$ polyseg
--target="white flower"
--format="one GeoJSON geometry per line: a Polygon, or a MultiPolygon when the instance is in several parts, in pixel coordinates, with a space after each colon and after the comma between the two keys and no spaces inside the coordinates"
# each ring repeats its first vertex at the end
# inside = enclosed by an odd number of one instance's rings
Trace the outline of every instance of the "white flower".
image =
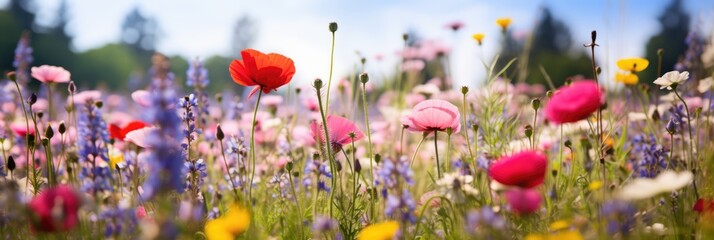
{"type": "Polygon", "coordinates": [[[704,93],[710,90],[714,84],[714,78],[710,77],[700,80],[698,87],[698,91],[701,93],[704,93]]]}
{"type": "Polygon", "coordinates": [[[638,178],[634,180],[629,184],[623,187],[620,191],[618,196],[622,199],[627,200],[633,200],[646,199],[658,195],[658,194],[672,192],[688,185],[692,182],[693,174],[689,171],[679,172],[679,173],[669,170],[664,172],[663,172],[653,179],[647,178],[638,178]]]}
{"type": "Polygon", "coordinates": [[[665,235],[666,233],[667,228],[661,223],[654,223],[653,225],[649,226],[646,227],[645,230],[646,233],[650,233],[661,236],[665,235]]]}
{"type": "Polygon", "coordinates": [[[672,85],[675,84],[680,84],[685,81],[689,78],[689,72],[687,71],[681,72],[681,73],[677,71],[671,71],[666,73],[661,77],[657,78],[654,82],[654,84],[662,86],[659,88],[662,89],[667,88],[668,90],[672,90],[672,85]]]}
{"type": "Polygon", "coordinates": [[[436,181],[436,183],[440,188],[440,192],[447,198],[456,202],[462,202],[466,200],[466,196],[475,196],[479,194],[478,190],[474,188],[471,184],[473,180],[473,176],[467,175],[461,175],[458,173],[446,173],[443,178],[436,181]]]}
{"type": "Polygon", "coordinates": [[[440,93],[440,91],[439,87],[433,84],[425,84],[421,85],[418,85],[416,86],[411,90],[415,93],[422,94],[428,96],[435,96],[440,93]]]}

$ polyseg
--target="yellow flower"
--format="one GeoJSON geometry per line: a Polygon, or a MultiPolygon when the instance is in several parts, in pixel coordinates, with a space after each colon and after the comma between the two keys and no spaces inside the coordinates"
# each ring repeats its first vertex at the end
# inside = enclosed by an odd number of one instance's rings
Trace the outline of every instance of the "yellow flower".
{"type": "Polygon", "coordinates": [[[549,235],[543,234],[528,234],[525,238],[525,240],[582,240],[584,239],[580,232],[576,230],[567,230],[563,231],[560,231],[553,233],[549,235]]]}
{"type": "Polygon", "coordinates": [[[556,231],[568,228],[570,225],[568,221],[562,220],[558,220],[560,221],[556,221],[550,224],[550,230],[552,231],[556,231]]]}
{"type": "Polygon", "coordinates": [[[481,45],[482,45],[482,41],[485,36],[484,33],[476,33],[472,35],[472,38],[477,41],[478,44],[481,45]]]}
{"type": "Polygon", "coordinates": [[[389,221],[370,225],[361,230],[358,235],[358,240],[389,240],[393,239],[399,230],[399,226],[398,222],[394,221],[389,221]]]}
{"type": "Polygon", "coordinates": [[[503,29],[501,30],[505,32],[508,27],[511,23],[511,18],[498,18],[496,21],[496,23],[503,29]]]}
{"type": "Polygon", "coordinates": [[[115,148],[114,148],[110,151],[109,152],[109,164],[111,169],[115,169],[117,164],[125,162],[124,161],[124,156],[122,152],[115,148]]]}
{"type": "Polygon", "coordinates": [[[617,72],[615,76],[615,80],[618,82],[621,82],[627,85],[632,85],[637,84],[639,79],[637,75],[630,72],[625,73],[621,73],[617,72]]]}
{"type": "Polygon", "coordinates": [[[625,58],[617,61],[617,65],[621,70],[625,71],[636,72],[640,72],[644,70],[648,67],[649,63],[649,61],[643,58],[625,58]]]}
{"type": "Polygon", "coordinates": [[[204,230],[206,235],[209,240],[216,240],[233,239],[247,230],[250,225],[250,214],[248,210],[235,203],[234,203],[224,216],[220,218],[212,220],[206,223],[204,230]]]}
{"type": "Polygon", "coordinates": [[[589,188],[592,192],[593,191],[600,189],[603,185],[603,182],[601,181],[595,181],[591,182],[588,186],[588,190],[589,188]]]}

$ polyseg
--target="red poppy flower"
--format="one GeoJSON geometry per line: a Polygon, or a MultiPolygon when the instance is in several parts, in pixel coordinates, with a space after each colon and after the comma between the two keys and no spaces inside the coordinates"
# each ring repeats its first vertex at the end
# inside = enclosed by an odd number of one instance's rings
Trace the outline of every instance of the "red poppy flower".
{"type": "Polygon", "coordinates": [[[601,96],[602,94],[599,85],[593,81],[587,80],[585,81],[577,81],[568,86],[561,87],[552,97],[546,106],[545,113],[547,119],[552,122],[557,123],[567,123],[580,121],[588,117],[600,107],[601,103],[601,96]]]}
{"type": "Polygon", "coordinates": [[[144,128],[148,126],[149,125],[141,121],[132,121],[122,128],[115,124],[110,124],[109,128],[110,138],[115,139],[122,141],[125,139],[126,135],[127,134],[132,131],[144,128]]]}
{"type": "Polygon", "coordinates": [[[714,200],[712,199],[698,199],[693,207],[693,210],[699,213],[714,213],[714,200]]]}
{"type": "Polygon", "coordinates": [[[33,229],[42,232],[52,232],[65,231],[74,228],[78,222],[78,211],[81,206],[81,199],[80,194],[67,185],[61,185],[45,190],[30,201],[28,207],[33,215],[33,229]]]}
{"type": "Polygon", "coordinates": [[[295,67],[294,63],[291,59],[280,54],[274,53],[265,54],[253,49],[244,49],[241,53],[242,60],[233,60],[229,67],[230,74],[234,82],[244,86],[257,86],[250,92],[249,97],[259,90],[267,93],[289,83],[295,73],[295,67]]]}
{"type": "Polygon", "coordinates": [[[509,156],[503,157],[494,163],[489,170],[489,176],[496,181],[502,184],[510,186],[516,186],[524,188],[532,188],[539,185],[543,182],[547,169],[547,160],[545,156],[535,151],[525,151],[509,156]]]}
{"type": "Polygon", "coordinates": [[[541,195],[537,191],[530,189],[512,189],[505,193],[505,197],[512,211],[517,214],[528,214],[536,212],[540,208],[542,201],[541,195]]]}

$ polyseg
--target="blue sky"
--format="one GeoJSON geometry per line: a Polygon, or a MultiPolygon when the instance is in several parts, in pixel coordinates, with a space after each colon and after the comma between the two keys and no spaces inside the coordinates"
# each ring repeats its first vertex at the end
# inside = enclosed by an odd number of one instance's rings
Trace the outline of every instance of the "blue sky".
{"type": "MultiPolygon", "coordinates": [[[[591,1],[559,0],[456,0],[444,1],[422,0],[401,0],[385,1],[377,0],[355,1],[305,0],[296,1],[284,0],[249,1],[245,0],[122,0],[68,0],[72,18],[69,27],[74,36],[75,47],[81,51],[119,40],[120,24],[126,14],[135,6],[140,6],[143,12],[156,18],[165,34],[157,49],[168,54],[179,54],[188,58],[209,56],[215,54],[230,55],[231,30],[236,20],[243,15],[249,15],[257,21],[259,29],[255,48],[269,52],[279,52],[294,59],[297,66],[296,82],[306,85],[316,77],[326,78],[328,73],[330,36],[326,25],[335,20],[340,26],[337,33],[336,60],[337,73],[345,73],[358,61],[354,51],[359,51],[369,58],[379,53],[385,56],[384,62],[378,64],[370,60],[369,69],[373,72],[385,72],[392,68],[396,58],[395,53],[401,45],[401,33],[413,28],[424,38],[437,39],[451,45],[454,50],[452,59],[455,81],[459,84],[474,85],[485,75],[478,56],[483,55],[490,59],[497,51],[499,30],[493,21],[500,17],[512,17],[514,31],[527,32],[534,26],[540,6],[548,5],[554,14],[568,24],[577,43],[588,43],[591,30],[598,30],[599,41],[598,57],[605,65],[603,69],[611,76],[610,65],[620,57],[644,56],[644,42],[658,31],[657,17],[670,0],[613,0],[591,1]],[[464,21],[465,27],[458,35],[454,35],[443,26],[454,20],[464,21]],[[483,32],[487,34],[483,48],[477,47],[469,37],[474,32],[483,32]]],[[[714,20],[714,1],[685,0],[685,7],[692,16],[693,24],[700,27],[708,34],[714,20]]],[[[39,7],[39,22],[51,22],[60,0],[36,0],[39,7]]],[[[8,0],[0,0],[1,6],[8,0]]]]}

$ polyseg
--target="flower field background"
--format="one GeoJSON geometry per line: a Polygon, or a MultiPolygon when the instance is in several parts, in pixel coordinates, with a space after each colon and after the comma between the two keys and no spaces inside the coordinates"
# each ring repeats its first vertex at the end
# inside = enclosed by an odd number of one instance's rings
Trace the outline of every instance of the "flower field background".
{"type": "Polygon", "coordinates": [[[495,31],[463,33],[468,22],[454,21],[442,25],[451,38],[469,38],[471,50],[453,48],[441,41],[422,38],[414,31],[393,35],[399,43],[396,66],[358,51],[353,59],[337,58],[343,25],[325,21],[324,34],[310,37],[331,40],[324,46],[325,72],[322,78],[305,79],[298,56],[251,47],[253,24],[249,18],[240,18],[235,31],[235,56],[185,59],[156,52],[156,22],[137,10],[129,13],[122,30],[133,31],[123,42],[84,52],[74,51],[62,21],[55,27],[38,26],[30,3],[11,0],[0,14],[0,26],[10,34],[0,37],[0,58],[9,58],[0,85],[0,238],[9,239],[555,239],[714,239],[714,123],[712,105],[714,85],[714,41],[705,23],[692,28],[679,0],[667,4],[660,20],[662,31],[645,44],[645,54],[616,59],[600,58],[607,49],[597,28],[586,34],[587,42],[574,42],[566,25],[545,7],[531,34],[517,34],[513,17],[500,17],[478,25],[495,31]],[[458,66],[481,69],[484,75],[458,80],[458,66]],[[456,52],[477,54],[476,62],[457,63],[456,52]],[[500,49],[488,57],[481,49],[488,41],[500,43],[500,49]],[[335,62],[352,64],[349,70],[337,71],[335,62]]]}

